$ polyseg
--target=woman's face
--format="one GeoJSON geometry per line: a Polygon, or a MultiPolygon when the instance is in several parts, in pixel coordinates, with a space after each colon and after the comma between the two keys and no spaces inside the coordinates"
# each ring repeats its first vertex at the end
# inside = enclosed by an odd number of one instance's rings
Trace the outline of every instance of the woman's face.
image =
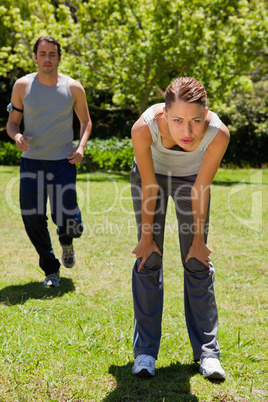
{"type": "Polygon", "coordinates": [[[170,134],[173,140],[182,148],[186,151],[191,151],[202,137],[208,108],[204,109],[201,104],[197,103],[189,103],[181,101],[175,101],[171,105],[167,110],[164,107],[164,114],[166,118],[170,134]]]}

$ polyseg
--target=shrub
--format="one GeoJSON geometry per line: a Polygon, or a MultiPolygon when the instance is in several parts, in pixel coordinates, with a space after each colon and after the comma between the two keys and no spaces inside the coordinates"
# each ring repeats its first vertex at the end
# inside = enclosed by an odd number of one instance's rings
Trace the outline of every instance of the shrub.
{"type": "MultiPolygon", "coordinates": [[[[120,139],[113,137],[107,140],[91,139],[86,145],[83,162],[77,166],[78,171],[106,170],[121,171],[129,171],[132,165],[134,156],[131,140],[127,138],[123,139],[120,139]]],[[[21,152],[16,147],[15,143],[7,142],[0,142],[0,165],[20,165],[21,152]]],[[[78,141],[74,141],[74,145],[78,145],[78,141]]]]}
{"type": "Polygon", "coordinates": [[[223,108],[219,113],[220,117],[229,128],[231,135],[230,143],[224,157],[223,162],[228,165],[243,167],[247,166],[258,167],[265,166],[268,162],[267,156],[268,142],[268,100],[267,96],[268,86],[268,81],[260,81],[254,85],[254,91],[247,93],[233,93],[229,100],[228,105],[223,108]]]}
{"type": "Polygon", "coordinates": [[[19,165],[20,163],[21,153],[16,146],[15,143],[1,141],[0,144],[0,165],[19,165]]]}
{"type": "Polygon", "coordinates": [[[78,170],[93,170],[97,169],[100,170],[125,171],[129,171],[131,168],[133,162],[134,154],[132,146],[131,139],[127,138],[123,139],[119,139],[115,137],[113,137],[107,140],[97,139],[91,139],[87,144],[84,154],[84,159],[82,163],[78,166],[78,170]]]}

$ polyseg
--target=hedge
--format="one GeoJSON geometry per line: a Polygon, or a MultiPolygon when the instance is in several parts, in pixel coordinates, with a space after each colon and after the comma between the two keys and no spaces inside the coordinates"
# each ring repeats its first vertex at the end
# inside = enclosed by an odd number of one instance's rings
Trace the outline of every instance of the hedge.
{"type": "Polygon", "coordinates": [[[134,154],[131,139],[127,138],[123,139],[119,139],[115,137],[111,137],[110,139],[104,140],[96,138],[88,141],[84,153],[84,159],[78,168],[78,170],[82,171],[84,170],[89,171],[93,170],[130,171],[133,162],[134,154]]]}
{"type": "Polygon", "coordinates": [[[1,141],[0,144],[0,165],[19,165],[21,156],[21,150],[20,152],[15,144],[15,143],[1,141]]]}
{"type": "MultiPolygon", "coordinates": [[[[106,170],[117,171],[130,171],[133,161],[134,156],[131,139],[127,138],[123,139],[119,139],[115,137],[111,137],[109,140],[91,139],[87,144],[85,149],[83,162],[77,166],[79,172],[83,172],[84,171],[101,170],[108,171],[106,170]]],[[[20,165],[21,152],[16,147],[15,143],[0,141],[0,165],[20,165]]],[[[78,141],[75,141],[73,145],[77,145],[78,141]]]]}

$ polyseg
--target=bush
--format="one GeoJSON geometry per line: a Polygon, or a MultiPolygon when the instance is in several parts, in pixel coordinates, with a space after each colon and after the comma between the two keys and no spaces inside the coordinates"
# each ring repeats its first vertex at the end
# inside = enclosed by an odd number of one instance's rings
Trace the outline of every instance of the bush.
{"type": "Polygon", "coordinates": [[[268,86],[268,81],[260,81],[254,85],[254,90],[249,93],[233,93],[229,100],[228,105],[223,108],[218,112],[222,120],[230,130],[231,136],[230,143],[223,160],[224,164],[241,167],[260,167],[265,166],[268,162],[267,154],[268,144],[268,131],[267,127],[268,115],[268,100],[267,96],[268,86]]]}
{"type": "Polygon", "coordinates": [[[96,138],[89,141],[85,149],[83,162],[78,166],[78,170],[94,170],[96,169],[100,170],[125,171],[129,171],[131,168],[133,162],[134,154],[132,146],[131,139],[127,138],[123,139],[119,139],[115,137],[113,137],[107,140],[104,140],[96,138]]]}
{"type": "Polygon", "coordinates": [[[15,143],[1,141],[0,144],[0,165],[19,165],[20,163],[21,153],[16,146],[15,143]]]}
{"type": "MultiPolygon", "coordinates": [[[[121,171],[130,171],[133,161],[134,156],[131,139],[126,138],[121,140],[115,137],[113,137],[108,140],[92,139],[87,143],[85,150],[83,162],[77,166],[78,171],[106,170],[121,171]]],[[[0,165],[20,165],[21,152],[16,147],[15,143],[7,142],[0,142],[0,165]]],[[[78,141],[74,141],[74,145],[78,145],[78,141]]]]}

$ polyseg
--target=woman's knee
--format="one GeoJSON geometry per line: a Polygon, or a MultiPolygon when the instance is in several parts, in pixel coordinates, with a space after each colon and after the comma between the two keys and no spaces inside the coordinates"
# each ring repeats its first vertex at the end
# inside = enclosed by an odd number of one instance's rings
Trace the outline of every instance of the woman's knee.
{"type": "Polygon", "coordinates": [[[209,268],[205,265],[195,258],[190,258],[187,263],[184,264],[184,268],[187,275],[188,274],[190,276],[197,276],[204,277],[214,275],[214,271],[215,272],[213,264],[211,262],[209,268]]]}
{"type": "Polygon", "coordinates": [[[153,252],[147,260],[145,264],[145,267],[151,269],[155,268],[163,266],[162,265],[162,256],[160,256],[157,252],[153,252]]]}

